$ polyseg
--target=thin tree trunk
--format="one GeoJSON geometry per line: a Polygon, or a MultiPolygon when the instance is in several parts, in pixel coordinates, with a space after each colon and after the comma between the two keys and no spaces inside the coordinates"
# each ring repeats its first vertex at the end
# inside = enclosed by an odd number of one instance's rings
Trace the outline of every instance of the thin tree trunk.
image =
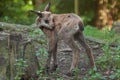
{"type": "Polygon", "coordinates": [[[46,1],[48,0],[32,0],[33,4],[35,9],[40,9],[41,4],[46,1]]]}
{"type": "Polygon", "coordinates": [[[76,14],[79,15],[79,0],[74,0],[74,9],[76,14]]]}

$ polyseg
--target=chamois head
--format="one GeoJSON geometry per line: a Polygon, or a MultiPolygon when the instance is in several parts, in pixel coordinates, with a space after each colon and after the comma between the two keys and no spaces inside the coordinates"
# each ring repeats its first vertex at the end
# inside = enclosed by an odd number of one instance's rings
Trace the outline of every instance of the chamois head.
{"type": "Polygon", "coordinates": [[[38,18],[37,16],[36,23],[37,27],[42,28],[52,29],[53,24],[52,20],[53,22],[52,18],[53,20],[53,16],[51,14],[50,9],[50,5],[52,4],[48,3],[45,8],[43,12],[39,11],[30,10],[30,12],[34,12],[33,13],[37,14],[38,18]]]}

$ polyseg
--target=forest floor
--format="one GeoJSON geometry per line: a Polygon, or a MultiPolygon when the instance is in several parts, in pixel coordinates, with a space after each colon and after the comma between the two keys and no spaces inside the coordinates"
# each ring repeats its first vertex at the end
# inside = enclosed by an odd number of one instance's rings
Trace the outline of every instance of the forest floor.
{"type": "MultiPolygon", "coordinates": [[[[92,49],[95,60],[95,61],[97,68],[96,75],[95,72],[91,73],[90,72],[91,69],[90,66],[89,60],[84,48],[82,46],[78,46],[81,48],[81,51],[79,55],[79,60],[77,73],[79,73],[74,76],[67,76],[66,74],[69,70],[71,65],[72,59],[72,50],[68,47],[70,46],[66,45],[63,41],[60,41],[58,44],[57,56],[58,62],[58,67],[57,71],[48,75],[41,74],[41,71],[39,70],[38,69],[39,66],[38,65],[36,69],[36,62],[31,59],[34,58],[33,55],[37,54],[36,51],[37,51],[36,48],[40,49],[41,47],[44,48],[45,48],[43,51],[42,49],[43,52],[38,52],[44,54],[44,50],[45,52],[46,50],[46,40],[44,38],[46,37],[42,36],[37,36],[40,34],[42,35],[39,30],[33,31],[35,30],[28,29],[29,33],[26,30],[25,35],[23,32],[22,34],[25,39],[26,40],[22,42],[22,40],[21,39],[21,43],[27,42],[28,43],[33,43],[29,45],[28,44],[26,51],[27,54],[24,56],[26,61],[27,61],[28,68],[24,68],[26,69],[23,73],[25,72],[25,76],[27,75],[25,71],[29,71],[27,72],[32,74],[29,76],[30,79],[21,79],[21,80],[120,80],[120,79],[116,78],[116,74],[111,76],[111,74],[113,74],[117,72],[114,70],[119,70],[115,67],[118,66],[119,68],[119,63],[118,65],[119,59],[119,49],[115,51],[113,49],[112,54],[114,57],[115,55],[114,59],[117,60],[115,64],[114,63],[113,57],[111,55],[111,53],[107,54],[107,58],[106,55],[104,58],[105,53],[104,46],[105,46],[107,42],[103,40],[100,39],[96,41],[97,40],[93,41],[87,39],[87,43],[89,44],[92,49]],[[39,72],[36,77],[36,75],[35,74],[35,78],[40,78],[38,79],[34,79],[34,77],[34,75],[32,78],[32,75],[34,73],[36,74],[37,72],[38,70],[39,72]],[[89,76],[96,77],[100,77],[97,79],[95,78],[89,79],[89,76]],[[110,75],[113,79],[109,79],[110,75]],[[35,41],[33,40],[32,42],[32,38],[34,39],[35,37],[35,41]],[[42,41],[43,39],[43,44],[42,46],[42,41]],[[98,60],[101,60],[99,63],[98,60]],[[29,37],[30,38],[30,42],[29,39],[29,37]],[[113,59],[109,60],[111,58],[113,59]],[[27,35],[29,34],[30,36],[27,35]],[[35,69],[34,67],[35,64],[35,69]],[[30,65],[30,70],[29,68],[30,65]],[[41,37],[39,38],[37,37],[41,37]],[[25,41],[27,40],[29,41],[25,41]],[[107,59],[105,59],[106,57],[107,59]],[[38,38],[38,41],[37,40],[38,38]],[[34,50],[35,48],[35,51],[34,50]],[[102,63],[104,64],[101,64],[102,63]],[[86,76],[86,79],[85,78],[86,76]]],[[[42,56],[43,55],[38,55],[37,58],[38,58],[38,62],[40,65],[40,67],[44,67],[45,61],[46,61],[46,57],[42,56]]],[[[16,36],[13,35],[14,38],[12,42],[11,44],[14,43],[13,46],[15,46],[16,43],[17,43],[16,38],[17,40],[16,36]],[[14,40],[15,39],[16,42],[15,43],[14,40]]],[[[116,38],[114,39],[114,37],[112,38],[113,40],[111,41],[115,41],[118,39],[116,38]]],[[[94,35],[94,33],[98,34],[102,34],[98,32],[93,32],[94,35]]],[[[25,45],[23,44],[19,46],[22,47],[25,45]]],[[[119,71],[117,76],[120,77],[119,74],[120,73],[119,71]]],[[[97,30],[92,30],[93,28],[92,29],[90,28],[91,31],[95,31],[97,30]]],[[[3,45],[6,45],[8,43],[3,43],[3,45]]],[[[112,46],[112,48],[118,48],[113,46],[112,46]]],[[[15,68],[19,67],[21,68],[21,66],[19,66],[19,65],[15,68]]],[[[12,55],[15,52],[11,52],[12,55]]],[[[18,74],[14,74],[18,76],[20,75],[18,74]]],[[[2,41],[4,42],[5,41],[1,39],[1,41],[2,41]]],[[[8,39],[5,38],[7,42],[8,39]]],[[[108,37],[108,41],[109,41],[109,37],[108,37]]],[[[120,41],[119,38],[118,41],[120,41]]],[[[119,46],[119,44],[116,45],[119,46]]],[[[88,32],[90,31],[85,31],[88,32]]],[[[17,36],[16,32],[15,33],[17,36]]],[[[19,39],[19,34],[18,37],[19,39]]],[[[109,52],[112,50],[108,51],[109,52]]],[[[12,24],[11,26],[13,26],[12,24]]],[[[1,35],[0,37],[2,37],[1,35]]],[[[14,50],[16,50],[15,48],[14,50]]],[[[8,27],[9,29],[9,26],[8,27]]],[[[104,36],[104,33],[103,34],[104,36]]],[[[111,40],[111,37],[110,38],[111,40]]],[[[19,40],[18,41],[19,43],[19,40]]],[[[2,42],[1,43],[2,45],[2,42]]],[[[11,50],[14,48],[14,47],[13,48],[11,50]]],[[[21,51],[21,48],[20,49],[21,51]]],[[[107,49],[106,50],[107,52],[107,49]]],[[[21,59],[21,56],[20,57],[21,59]]]]}
{"type": "MultiPolygon", "coordinates": [[[[64,75],[69,71],[72,60],[72,50],[68,47],[70,46],[67,46],[62,40],[60,43],[59,41],[58,48],[58,53],[57,51],[58,55],[57,53],[58,63],[58,72],[56,77],[62,77],[62,79],[58,79],[58,80],[75,80],[73,77],[72,75],[72,77],[64,75]]],[[[90,64],[88,58],[88,57],[84,49],[84,47],[83,49],[80,45],[81,49],[81,51],[79,57],[80,55],[79,60],[78,67],[79,71],[77,76],[77,80],[82,80],[84,77],[88,72],[91,68],[90,69],[90,64]]],[[[101,46],[100,45],[93,42],[88,41],[88,43],[92,49],[93,51],[93,53],[95,60],[100,56],[103,55],[104,52],[103,51],[101,46]]],[[[53,78],[49,80],[57,80],[57,79],[53,79],[53,78]]]]}
{"type": "MultiPolygon", "coordinates": [[[[58,62],[58,66],[57,71],[49,74],[41,74],[41,72],[40,70],[34,68],[34,64],[36,67],[35,61],[32,61],[31,57],[34,58],[33,55],[34,54],[32,50],[32,48],[36,48],[36,46],[30,46],[32,47],[28,46],[27,49],[27,50],[29,54],[26,55],[26,59],[28,55],[30,55],[32,56],[28,58],[28,66],[29,64],[30,61],[30,69],[29,67],[24,70],[31,74],[29,77],[30,79],[20,79],[23,80],[31,80],[31,78],[34,80],[94,80],[92,79],[88,79],[88,77],[94,74],[96,72],[91,73],[89,73],[91,69],[91,68],[88,57],[86,53],[84,48],[78,43],[78,44],[81,49],[81,51],[79,55],[79,61],[78,65],[77,74],[74,76],[68,76],[66,75],[70,68],[72,60],[72,51],[69,47],[69,46],[64,43],[63,41],[59,41],[58,43],[57,56],[58,62]],[[36,71],[40,71],[40,74],[36,74],[32,77],[32,72],[33,73],[37,73],[36,72],[36,71]],[[87,79],[83,79],[86,77],[87,76],[87,79]],[[37,78],[37,79],[33,79],[35,78],[37,78]]],[[[87,39],[87,42],[92,49],[93,54],[95,59],[95,63],[97,63],[97,61],[102,59],[103,58],[99,59],[97,58],[103,57],[105,52],[103,48],[105,45],[100,43],[94,42],[96,41],[91,41],[87,39]]],[[[115,72],[111,68],[111,64],[108,69],[100,69],[100,66],[104,66],[100,64],[98,64],[100,65],[96,64],[97,68],[97,73],[99,73],[103,76],[101,76],[97,74],[96,76],[98,77],[102,77],[105,79],[94,79],[96,80],[115,80],[113,79],[109,79],[110,74],[115,72]]],[[[42,66],[44,68],[42,64],[43,64],[47,63],[44,61],[46,61],[46,57],[45,57],[41,55],[42,56],[37,56],[38,60],[38,64],[39,62],[41,67],[42,66]]],[[[42,45],[37,43],[38,50],[39,49],[40,49],[42,45]]],[[[42,47],[46,48],[46,44],[45,46],[42,47]]],[[[42,52],[43,54],[45,53],[43,52],[42,52]]],[[[27,75],[26,73],[25,75],[27,75]]]]}

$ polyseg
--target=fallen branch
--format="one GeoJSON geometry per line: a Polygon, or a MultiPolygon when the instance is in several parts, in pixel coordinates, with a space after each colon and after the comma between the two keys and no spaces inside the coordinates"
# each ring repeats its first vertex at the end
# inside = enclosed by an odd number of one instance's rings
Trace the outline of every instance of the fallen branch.
{"type": "Polygon", "coordinates": [[[63,48],[65,49],[60,49],[57,51],[62,52],[71,52],[73,50],[70,48],[63,48]]]}
{"type": "Polygon", "coordinates": [[[88,37],[85,37],[86,40],[97,43],[97,44],[101,44],[106,45],[104,44],[109,44],[109,46],[114,47],[116,47],[120,45],[120,44],[114,42],[112,43],[107,42],[103,40],[101,40],[96,38],[90,37],[86,36],[88,37]]]}
{"type": "Polygon", "coordinates": [[[64,78],[68,80],[73,80],[73,78],[61,73],[57,74],[57,76],[64,78]]]}
{"type": "MultiPolygon", "coordinates": [[[[116,47],[120,45],[120,44],[116,43],[109,43],[103,40],[97,39],[98,38],[88,37],[89,36],[85,37],[86,40],[99,44],[106,45],[104,44],[109,44],[109,46],[114,47],[116,47]]],[[[65,49],[60,49],[57,51],[62,52],[69,52],[73,51],[69,48],[63,48],[65,49]]],[[[96,46],[95,45],[95,47],[96,47],[96,46]]]]}

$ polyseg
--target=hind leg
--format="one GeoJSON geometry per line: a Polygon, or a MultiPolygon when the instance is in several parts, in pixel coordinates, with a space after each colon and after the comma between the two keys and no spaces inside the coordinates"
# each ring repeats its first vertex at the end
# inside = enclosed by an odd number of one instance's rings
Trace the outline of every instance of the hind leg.
{"type": "Polygon", "coordinates": [[[72,73],[73,69],[77,67],[78,65],[79,56],[80,50],[76,43],[75,42],[73,38],[69,38],[65,40],[65,43],[69,45],[69,46],[72,50],[73,54],[72,52],[73,57],[72,55],[72,61],[70,69],[70,73],[72,73]]]}
{"type": "Polygon", "coordinates": [[[89,46],[86,42],[85,40],[82,32],[78,32],[75,36],[75,38],[79,43],[80,41],[80,43],[84,48],[87,54],[90,61],[91,66],[96,68],[95,62],[94,59],[91,48],[89,46]]]}

